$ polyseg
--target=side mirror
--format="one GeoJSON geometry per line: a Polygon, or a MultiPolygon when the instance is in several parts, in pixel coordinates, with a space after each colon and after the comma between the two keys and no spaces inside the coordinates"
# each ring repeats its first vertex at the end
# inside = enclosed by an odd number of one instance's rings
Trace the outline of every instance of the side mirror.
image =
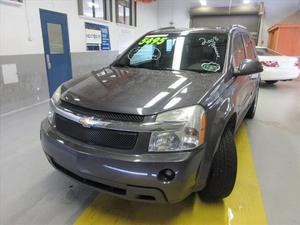
{"type": "Polygon", "coordinates": [[[234,72],[235,77],[236,76],[240,76],[252,74],[262,72],[263,70],[263,68],[260,62],[256,59],[252,60],[253,59],[244,59],[241,63],[239,67],[238,71],[234,72]]]}

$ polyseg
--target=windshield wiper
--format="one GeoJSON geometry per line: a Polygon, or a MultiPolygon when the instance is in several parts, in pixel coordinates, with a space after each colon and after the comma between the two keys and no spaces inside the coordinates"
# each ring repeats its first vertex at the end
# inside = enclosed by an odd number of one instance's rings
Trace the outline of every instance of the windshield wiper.
{"type": "MultiPolygon", "coordinates": [[[[142,69],[155,70],[170,71],[181,71],[179,70],[175,70],[171,68],[155,67],[145,67],[140,65],[136,65],[124,64],[117,63],[112,66],[114,66],[118,67],[133,68],[138,68],[142,69]]],[[[194,70],[196,71],[194,72],[200,72],[198,71],[194,70]]],[[[190,71],[192,71],[191,69],[190,71]]]]}
{"type": "Polygon", "coordinates": [[[137,67],[135,68],[140,68],[152,70],[156,70],[169,71],[176,71],[178,70],[174,70],[170,68],[155,67],[137,67]]]}
{"type": "Polygon", "coordinates": [[[200,71],[195,69],[181,69],[181,71],[188,71],[200,73],[204,73],[200,71]]]}
{"type": "Polygon", "coordinates": [[[130,67],[128,65],[119,63],[115,63],[114,65],[113,63],[113,66],[118,67],[130,67]]]}
{"type": "MultiPolygon", "coordinates": [[[[114,66],[118,67],[131,68],[144,68],[146,67],[141,67],[136,65],[124,64],[117,63],[112,66],[114,66]]],[[[148,69],[147,67],[146,69],[148,69]]]]}
{"type": "Polygon", "coordinates": [[[178,71],[171,68],[156,68],[159,70],[172,71],[178,71]]]}

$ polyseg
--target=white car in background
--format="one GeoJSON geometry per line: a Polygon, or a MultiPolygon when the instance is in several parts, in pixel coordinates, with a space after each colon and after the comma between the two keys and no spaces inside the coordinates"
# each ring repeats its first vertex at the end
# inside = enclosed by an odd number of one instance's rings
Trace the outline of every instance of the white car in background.
{"type": "Polygon", "coordinates": [[[261,80],[266,82],[268,84],[273,84],[277,82],[278,81],[285,81],[294,79],[298,77],[300,73],[299,64],[300,58],[281,55],[278,53],[270,49],[263,47],[256,47],[257,54],[259,60],[263,66],[264,70],[261,74],[261,80]]]}

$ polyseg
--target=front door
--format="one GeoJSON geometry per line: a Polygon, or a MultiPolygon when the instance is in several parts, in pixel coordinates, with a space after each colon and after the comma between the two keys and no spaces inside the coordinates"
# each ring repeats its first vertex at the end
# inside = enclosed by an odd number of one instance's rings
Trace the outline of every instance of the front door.
{"type": "Polygon", "coordinates": [[[40,9],[40,13],[41,25],[43,40],[45,59],[49,91],[51,97],[59,85],[68,80],[72,78],[72,73],[70,53],[69,38],[68,31],[67,18],[66,14],[40,9]]]}
{"type": "MultiPolygon", "coordinates": [[[[235,80],[236,85],[237,89],[237,105],[238,117],[239,119],[243,117],[249,101],[251,97],[250,92],[251,94],[251,84],[249,78],[249,76],[238,76],[234,78],[235,80]]],[[[232,45],[233,63],[234,70],[238,70],[239,66],[246,57],[246,54],[242,37],[240,33],[235,33],[233,37],[232,45]]]]}

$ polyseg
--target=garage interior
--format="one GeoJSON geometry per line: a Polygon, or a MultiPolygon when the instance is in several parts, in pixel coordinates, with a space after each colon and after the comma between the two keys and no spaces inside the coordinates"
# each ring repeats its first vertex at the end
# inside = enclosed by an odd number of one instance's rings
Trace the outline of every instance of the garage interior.
{"type": "Polygon", "coordinates": [[[40,122],[46,118],[49,110],[49,100],[58,86],[69,79],[84,77],[88,73],[110,64],[126,49],[139,38],[148,32],[166,27],[186,28],[217,27],[230,27],[235,24],[239,24],[247,28],[256,44],[284,57],[299,58],[294,67],[298,67],[300,76],[300,0],[185,0],[46,0],[0,0],[0,225],[9,225],[126,224],[201,224],[280,225],[284,224],[295,225],[300,224],[300,140],[300,77],[283,79],[271,85],[262,80],[260,84],[257,111],[253,120],[245,119],[235,137],[238,159],[238,168],[236,185],[231,195],[223,200],[215,202],[204,202],[197,194],[193,194],[183,201],[175,204],[156,204],[140,202],[132,202],[109,195],[73,180],[53,168],[47,161],[40,142],[40,122]],[[62,69],[65,76],[55,77],[58,69],[62,69]],[[60,21],[62,27],[57,30],[56,21],[60,21]],[[53,41],[54,45],[48,46],[44,43],[53,41]],[[52,37],[44,32],[52,30],[52,37]],[[50,59],[52,54],[57,56],[50,59]]]}

